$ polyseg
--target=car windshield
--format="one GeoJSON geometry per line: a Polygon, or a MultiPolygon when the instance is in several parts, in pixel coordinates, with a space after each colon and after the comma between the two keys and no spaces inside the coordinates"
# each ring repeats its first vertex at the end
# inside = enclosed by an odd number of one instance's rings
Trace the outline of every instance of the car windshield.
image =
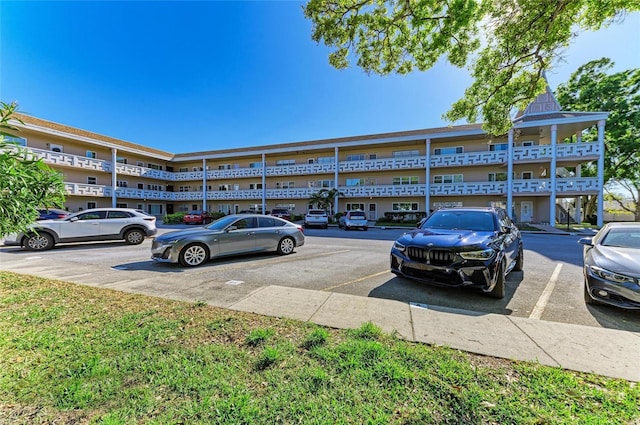
{"type": "Polygon", "coordinates": [[[227,227],[235,222],[239,218],[236,216],[225,216],[213,222],[207,226],[205,226],[209,229],[214,230],[223,230],[227,227]]]}
{"type": "Polygon", "coordinates": [[[495,231],[495,226],[493,217],[490,212],[474,211],[440,211],[433,214],[424,222],[421,228],[457,229],[477,231],[495,231]]]}
{"type": "Polygon", "coordinates": [[[365,215],[363,213],[361,214],[353,214],[353,212],[350,216],[351,219],[365,219],[365,215]]]}
{"type": "Polygon", "coordinates": [[[621,227],[619,228],[613,228],[609,230],[602,240],[601,245],[612,247],[631,248],[640,249],[640,227],[621,227]]]}

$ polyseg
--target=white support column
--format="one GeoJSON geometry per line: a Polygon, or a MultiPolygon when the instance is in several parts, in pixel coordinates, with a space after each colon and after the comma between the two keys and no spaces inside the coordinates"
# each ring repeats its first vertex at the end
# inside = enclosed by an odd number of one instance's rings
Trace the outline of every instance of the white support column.
{"type": "Polygon", "coordinates": [[[334,175],[334,188],[336,189],[336,195],[334,198],[334,207],[331,213],[335,215],[339,207],[339,196],[337,192],[339,192],[339,151],[338,147],[334,147],[334,157],[335,155],[334,162],[335,166],[334,175]]]}
{"type": "Polygon", "coordinates": [[[507,198],[506,207],[508,216],[513,219],[513,157],[514,131],[512,127],[508,132],[508,138],[507,161],[507,198]]]}
{"type": "Polygon", "coordinates": [[[431,155],[430,149],[431,143],[431,139],[427,138],[425,142],[426,147],[425,164],[425,212],[428,216],[430,212],[430,184],[431,180],[430,175],[431,167],[430,163],[431,155]]]}
{"type": "Polygon", "coordinates": [[[556,198],[557,192],[556,188],[557,160],[557,125],[551,125],[551,148],[552,154],[550,168],[550,180],[551,192],[549,202],[549,225],[555,228],[556,224],[555,220],[556,214],[556,198]]]}
{"type": "Polygon", "coordinates": [[[112,207],[114,208],[116,207],[117,199],[116,193],[117,187],[117,151],[116,147],[111,149],[112,157],[111,159],[112,163],[112,180],[111,184],[112,188],[112,207]]]}
{"type": "Polygon", "coordinates": [[[604,223],[604,183],[605,185],[604,176],[604,164],[605,146],[604,142],[605,126],[605,120],[600,120],[598,123],[598,137],[599,151],[600,153],[597,165],[598,189],[597,214],[597,226],[602,227],[604,223]]]}
{"type": "Polygon", "coordinates": [[[203,191],[202,189],[203,201],[202,208],[204,211],[208,211],[207,206],[207,170],[206,159],[204,158],[202,159],[203,179],[203,191]]]}
{"type": "Polygon", "coordinates": [[[261,201],[262,203],[262,214],[266,214],[266,160],[266,156],[263,152],[262,155],[262,174],[261,178],[262,186],[262,197],[261,201]]]}
{"type": "MultiPolygon", "coordinates": [[[[582,223],[582,213],[581,209],[582,201],[582,196],[577,196],[575,203],[575,211],[574,218],[577,223],[580,224],[582,223]]],[[[581,144],[582,140],[582,131],[576,131],[576,142],[581,144]]],[[[581,177],[581,164],[578,164],[576,168],[576,177],[579,178],[581,177]]]]}

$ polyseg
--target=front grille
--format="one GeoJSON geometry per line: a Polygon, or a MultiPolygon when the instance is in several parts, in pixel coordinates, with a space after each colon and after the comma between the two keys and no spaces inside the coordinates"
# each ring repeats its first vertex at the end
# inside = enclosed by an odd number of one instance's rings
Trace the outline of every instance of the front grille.
{"type": "Polygon", "coordinates": [[[454,253],[448,250],[438,249],[430,249],[422,247],[407,247],[407,254],[410,259],[420,262],[427,262],[430,264],[441,266],[445,266],[450,264],[454,261],[455,255],[454,253]]]}

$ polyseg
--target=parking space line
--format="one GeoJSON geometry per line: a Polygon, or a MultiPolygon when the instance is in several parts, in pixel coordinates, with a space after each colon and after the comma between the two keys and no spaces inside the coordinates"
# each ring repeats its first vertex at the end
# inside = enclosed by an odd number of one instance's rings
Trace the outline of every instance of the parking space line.
{"type": "Polygon", "coordinates": [[[559,262],[556,267],[550,279],[537,302],[529,317],[533,319],[540,319],[545,308],[556,284],[563,264],[559,262]]]}
{"type": "Polygon", "coordinates": [[[329,287],[322,289],[324,291],[329,291],[337,288],[346,286],[355,283],[387,273],[391,273],[387,270],[385,270],[385,271],[366,276],[350,281],[340,284],[329,287]]]}

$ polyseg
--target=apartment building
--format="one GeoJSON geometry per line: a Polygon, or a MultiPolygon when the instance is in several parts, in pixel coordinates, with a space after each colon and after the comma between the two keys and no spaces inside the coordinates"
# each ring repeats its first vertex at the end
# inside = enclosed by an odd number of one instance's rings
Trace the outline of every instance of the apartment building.
{"type": "Polygon", "coordinates": [[[559,217],[558,205],[572,199],[570,215],[581,216],[581,198],[590,195],[598,195],[598,224],[602,225],[604,173],[604,135],[607,112],[563,112],[549,89],[513,120],[513,127],[502,137],[491,137],[477,125],[466,125],[302,142],[175,154],[21,114],[22,123],[13,122],[21,130],[5,136],[24,146],[51,166],[63,173],[67,192],[67,208],[72,211],[94,207],[117,206],[142,209],[156,215],[198,209],[228,213],[248,210],[260,212],[283,206],[298,214],[306,212],[312,195],[322,189],[338,189],[336,211],[364,210],[372,221],[384,215],[422,213],[445,206],[479,206],[498,205],[506,208],[518,222],[549,223],[553,226],[559,217]],[[594,126],[598,128],[598,141],[589,143],[582,142],[582,131],[594,126]],[[597,162],[598,177],[581,177],[582,165],[597,162]]]}

